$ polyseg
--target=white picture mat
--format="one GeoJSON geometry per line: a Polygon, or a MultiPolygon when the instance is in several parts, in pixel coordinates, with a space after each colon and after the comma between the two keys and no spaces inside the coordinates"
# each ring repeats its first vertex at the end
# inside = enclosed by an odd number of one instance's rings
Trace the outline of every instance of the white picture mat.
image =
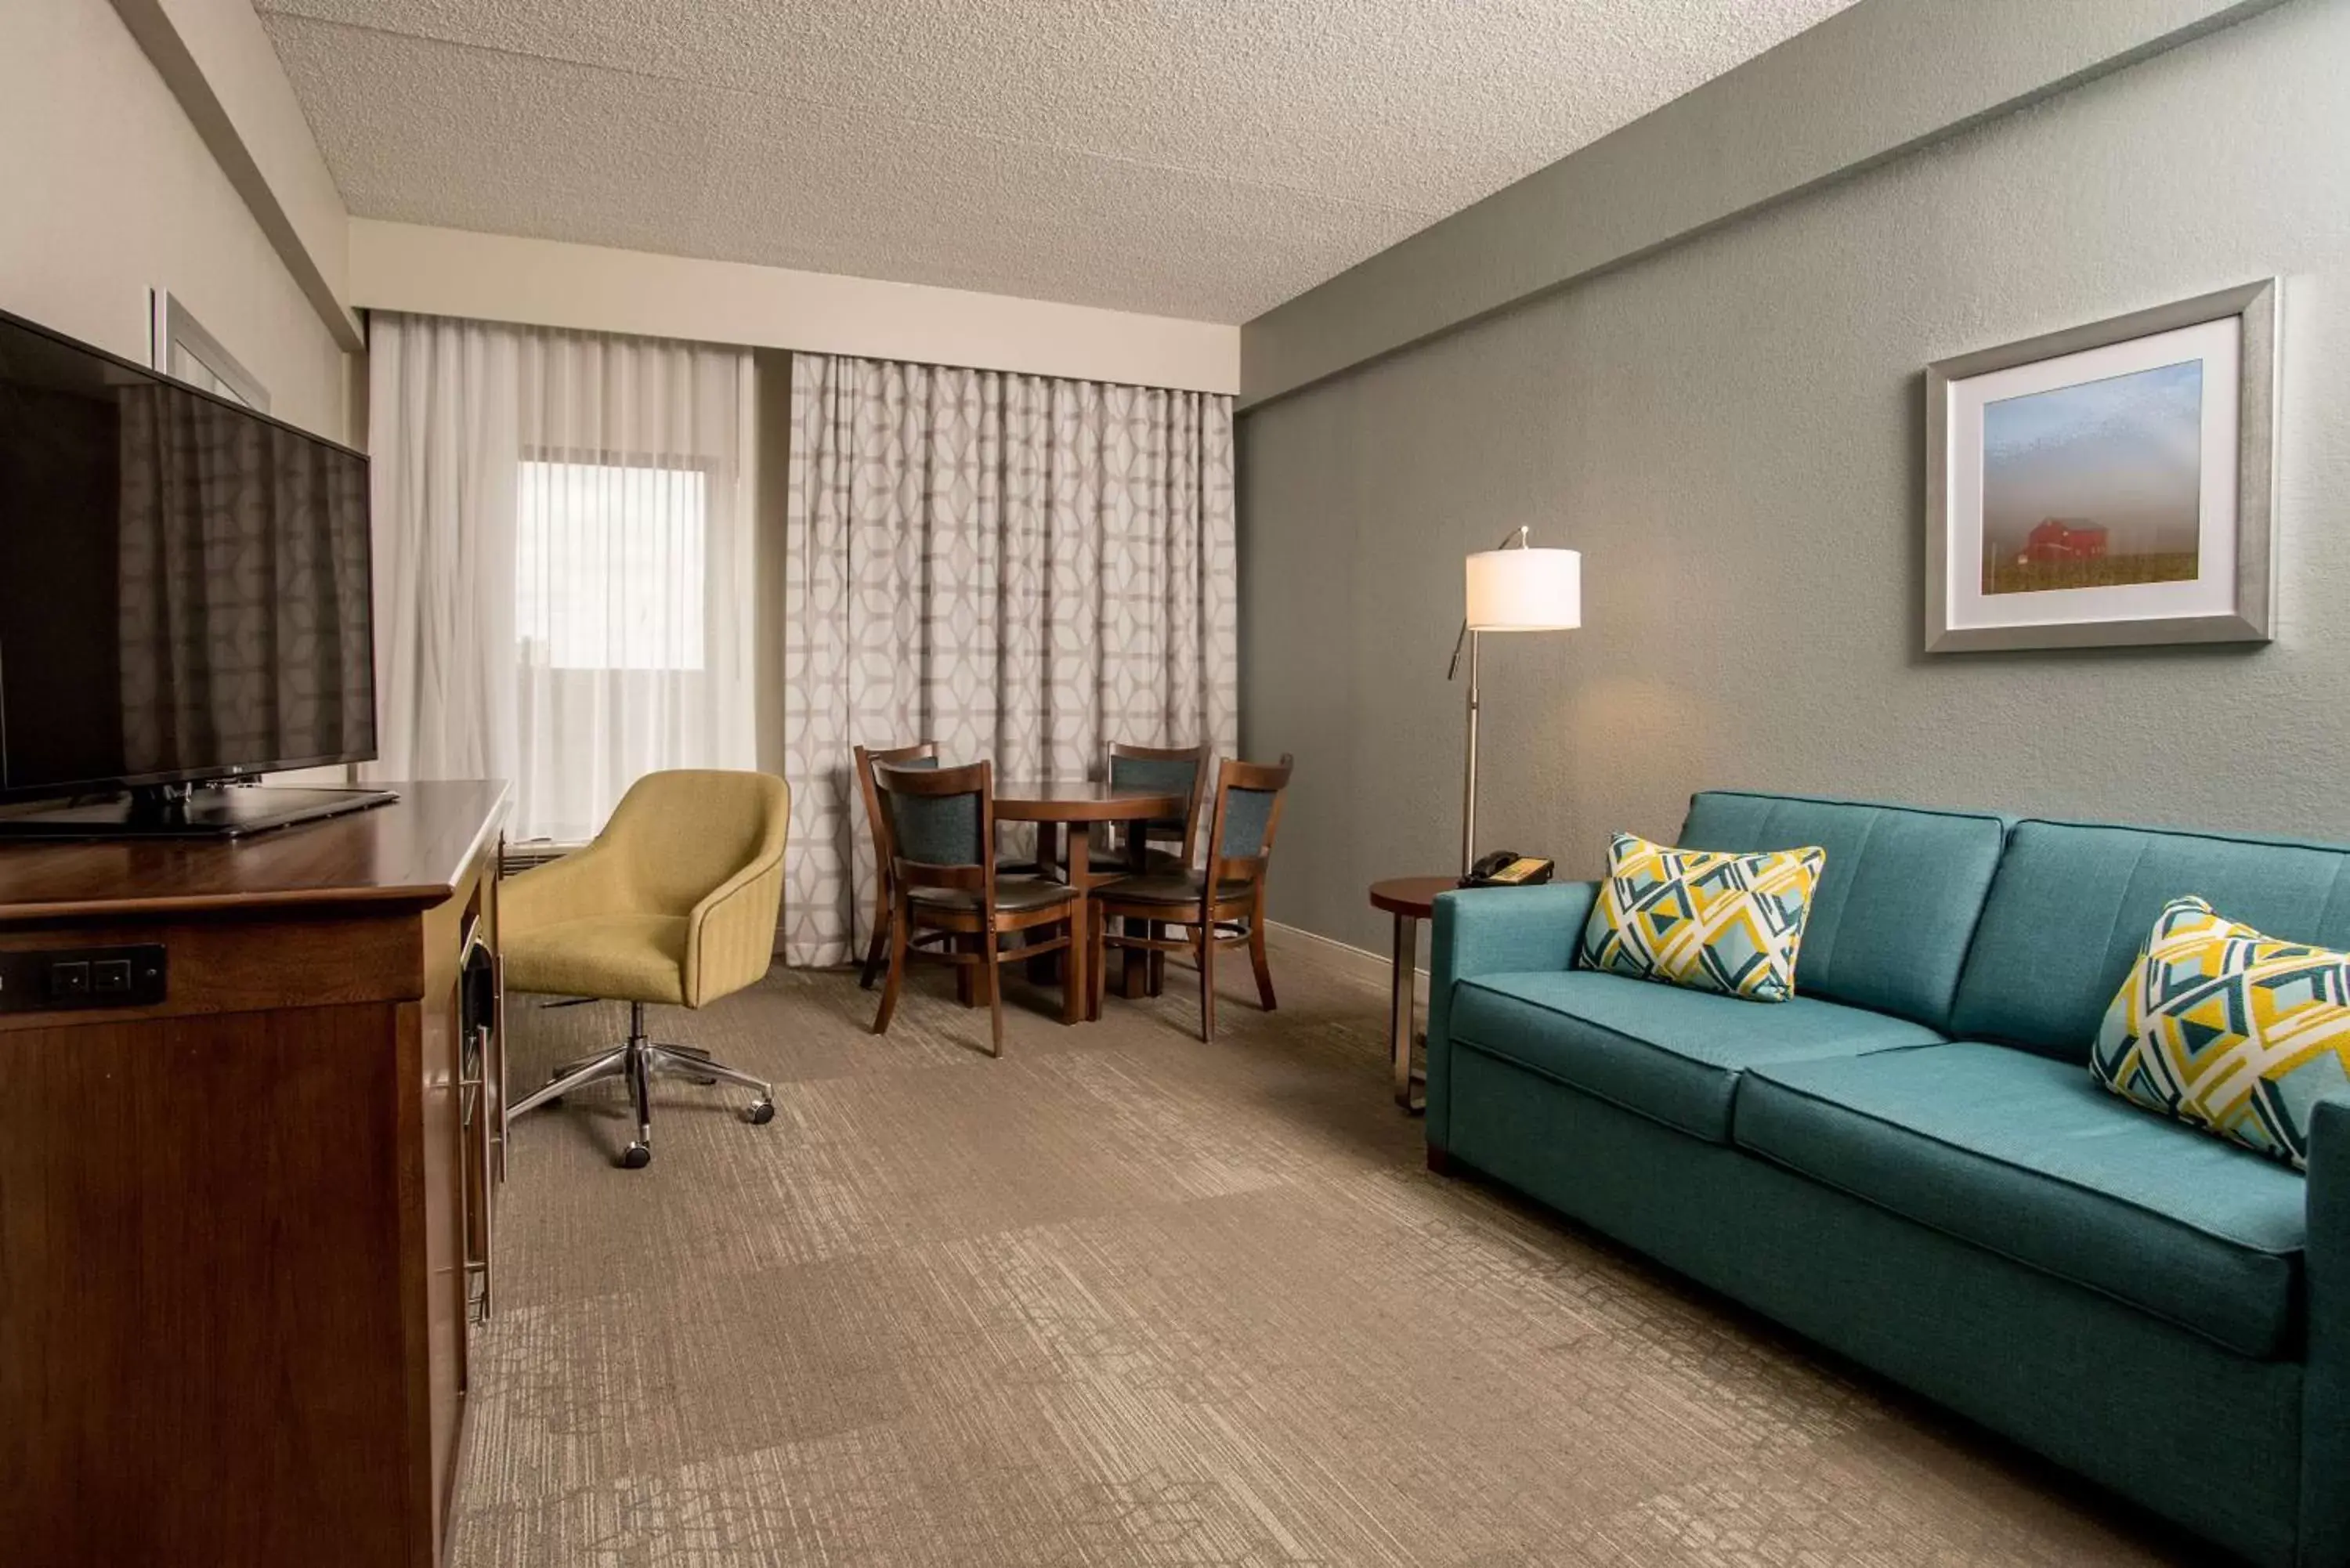
{"type": "Polygon", "coordinates": [[[2230,317],[1950,382],[1949,389],[1946,561],[1950,628],[1967,628],[2067,624],[2085,621],[2226,615],[2237,610],[2237,511],[2241,317],[2230,317]],[[1983,410],[2001,400],[2187,362],[2201,365],[2199,576],[2192,580],[1993,595],[1982,592],[1983,410]]]}

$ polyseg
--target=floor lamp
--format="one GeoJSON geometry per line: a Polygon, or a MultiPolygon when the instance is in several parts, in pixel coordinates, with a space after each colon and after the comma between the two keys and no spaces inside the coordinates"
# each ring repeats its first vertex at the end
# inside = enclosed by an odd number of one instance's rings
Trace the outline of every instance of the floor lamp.
{"type": "Polygon", "coordinates": [[[1480,691],[1480,636],[1485,632],[1573,629],[1580,626],[1580,556],[1575,550],[1530,546],[1527,528],[1521,526],[1494,549],[1466,557],[1465,615],[1448,672],[1448,681],[1457,675],[1465,646],[1468,668],[1464,785],[1461,875],[1467,878],[1474,859],[1478,778],[1480,691]]]}

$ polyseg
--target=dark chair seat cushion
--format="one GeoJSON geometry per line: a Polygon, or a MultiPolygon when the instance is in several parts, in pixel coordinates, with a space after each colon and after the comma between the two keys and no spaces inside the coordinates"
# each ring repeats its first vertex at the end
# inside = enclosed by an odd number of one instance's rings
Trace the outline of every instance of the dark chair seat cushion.
{"type": "MultiPolygon", "coordinates": [[[[1107,902],[1197,906],[1202,893],[1203,877],[1200,872],[1171,871],[1123,877],[1101,886],[1095,895],[1107,902]]],[[[1235,899],[1252,897],[1255,885],[1244,880],[1228,880],[1219,887],[1219,898],[1235,899]]]]}
{"type": "MultiPolygon", "coordinates": [[[[1129,863],[1124,852],[1097,846],[1090,852],[1089,866],[1094,872],[1104,875],[1115,874],[1128,870],[1129,863]]],[[[1146,850],[1145,871],[1154,874],[1180,873],[1185,869],[1179,852],[1151,846],[1146,850]]]]}
{"type": "Polygon", "coordinates": [[[1511,1061],[1698,1137],[1730,1143],[1732,1102],[1741,1072],[1761,1064],[1879,1051],[1942,1041],[1942,1036],[1920,1023],[1800,995],[1783,1002],[1763,1003],[1592,971],[1487,974],[1460,982],[1452,999],[1449,1032],[1455,1042],[1511,1061]]]}
{"type": "MultiPolygon", "coordinates": [[[[997,878],[995,909],[1022,913],[1073,901],[1075,892],[1064,884],[1036,878],[997,878]]],[[[924,908],[968,912],[976,911],[982,905],[977,892],[933,888],[909,888],[909,902],[924,908]]]]}
{"type": "Polygon", "coordinates": [[[1740,1088],[1734,1131],[1738,1145],[1901,1216],[2138,1308],[2251,1357],[2290,1353],[2305,1228],[2305,1179],[2288,1167],[2126,1104],[2095,1084],[2084,1067],[2003,1046],[1970,1043],[1846,1059],[1778,1064],[1756,1068],[1740,1088]]]}

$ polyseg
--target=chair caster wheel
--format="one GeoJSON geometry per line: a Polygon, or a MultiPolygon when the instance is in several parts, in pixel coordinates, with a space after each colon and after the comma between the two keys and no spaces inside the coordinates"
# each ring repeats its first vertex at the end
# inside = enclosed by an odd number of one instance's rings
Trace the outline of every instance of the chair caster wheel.
{"type": "Polygon", "coordinates": [[[648,1146],[639,1142],[631,1142],[624,1151],[619,1163],[624,1168],[639,1169],[649,1165],[651,1158],[651,1151],[648,1146]]]}
{"type": "Polygon", "coordinates": [[[775,1108],[771,1099],[762,1099],[752,1106],[746,1113],[748,1121],[753,1125],[766,1125],[774,1119],[775,1108]]]}

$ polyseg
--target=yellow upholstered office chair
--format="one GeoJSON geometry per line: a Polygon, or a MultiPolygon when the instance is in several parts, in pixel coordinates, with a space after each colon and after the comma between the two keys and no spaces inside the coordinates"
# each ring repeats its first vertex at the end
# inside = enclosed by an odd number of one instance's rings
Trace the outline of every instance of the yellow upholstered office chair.
{"type": "Polygon", "coordinates": [[[583,849],[510,879],[500,890],[500,933],[508,988],[630,1002],[629,1033],[619,1049],[558,1068],[548,1084],[510,1107],[511,1118],[608,1076],[626,1077],[639,1127],[619,1163],[636,1169],[650,1163],[650,1079],[658,1071],[736,1084],[757,1092],[745,1115],[755,1125],[773,1119],[772,1086],[689,1047],[650,1043],[645,1032],[645,1006],[653,1002],[698,1008],[761,979],[770,965],[781,898],[790,795],[784,780],[760,773],[681,770],[647,774],[630,787],[597,838],[583,849]]]}

